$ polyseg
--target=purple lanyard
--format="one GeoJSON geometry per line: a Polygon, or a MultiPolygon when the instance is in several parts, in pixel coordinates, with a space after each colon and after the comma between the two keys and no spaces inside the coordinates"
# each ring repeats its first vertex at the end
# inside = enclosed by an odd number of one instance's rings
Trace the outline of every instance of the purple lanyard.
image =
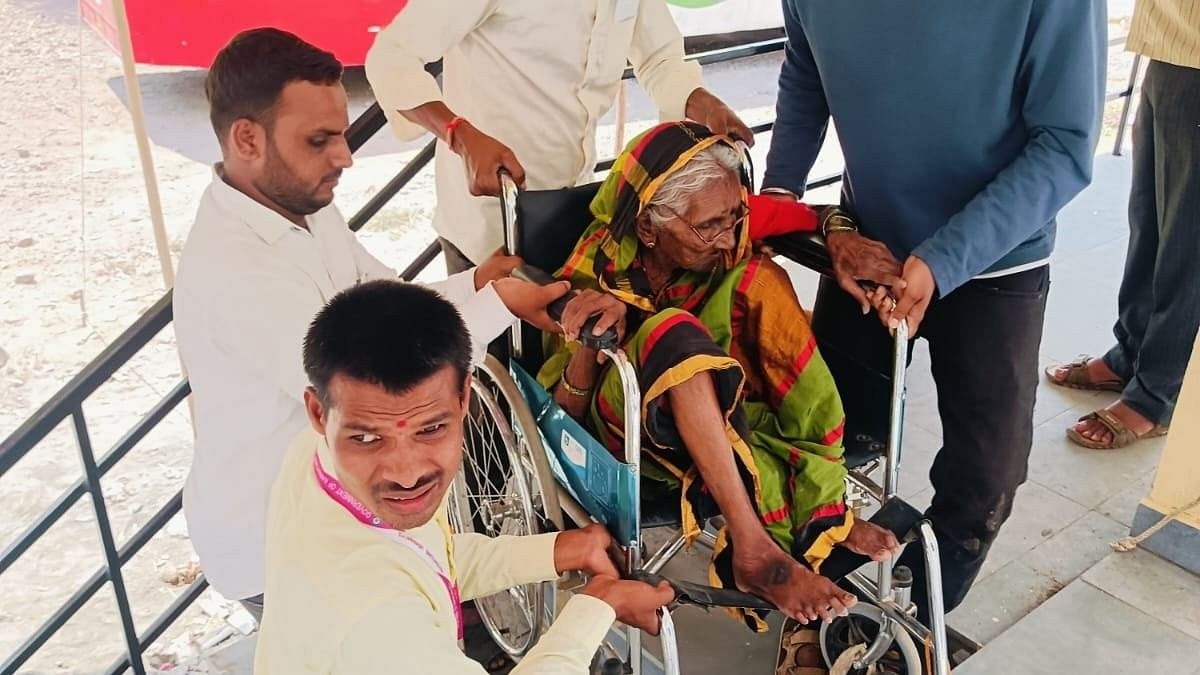
{"type": "MultiPolygon", "coordinates": [[[[431,551],[421,543],[407,534],[389,527],[375,514],[346,490],[340,483],[323,468],[318,455],[314,452],[313,461],[314,473],[319,484],[327,495],[353,515],[357,520],[416,553],[432,568],[444,585],[450,598],[457,626],[457,638],[462,641],[464,632],[464,625],[459,588],[451,573],[447,573],[431,551]]],[[[449,539],[447,539],[447,560],[452,558],[449,539]]]]}

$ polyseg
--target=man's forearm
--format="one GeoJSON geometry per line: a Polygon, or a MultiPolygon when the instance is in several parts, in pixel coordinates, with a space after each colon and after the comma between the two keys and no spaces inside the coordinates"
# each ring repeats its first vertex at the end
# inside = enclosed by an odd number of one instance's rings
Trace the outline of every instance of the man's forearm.
{"type": "Polygon", "coordinates": [[[414,108],[407,110],[400,110],[399,113],[409,121],[422,127],[439,139],[449,144],[451,135],[446,126],[457,116],[443,101],[431,101],[414,108]]]}

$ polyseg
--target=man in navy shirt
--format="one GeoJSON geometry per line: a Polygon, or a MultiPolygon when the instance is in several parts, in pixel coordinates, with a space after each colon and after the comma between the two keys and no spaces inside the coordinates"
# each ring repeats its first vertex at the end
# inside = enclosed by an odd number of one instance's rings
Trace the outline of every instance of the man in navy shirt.
{"type": "MultiPolygon", "coordinates": [[[[886,437],[890,339],[885,328],[907,318],[912,334],[928,340],[943,429],[943,444],[929,473],[935,492],[928,513],[940,540],[946,610],[959,605],[973,582],[1027,472],[1041,338],[1057,212],[1089,183],[1104,94],[1106,15],[1104,0],[927,0],[923,3],[783,0],[789,42],[780,78],[777,118],[762,187],[782,199],[799,199],[832,116],[845,159],[842,204],[849,218],[826,219],[826,241],[839,278],[822,282],[814,310],[814,328],[844,397],[853,441],[858,434],[886,437]],[[861,290],[858,279],[889,284],[897,302],[861,290]]],[[[915,598],[925,618],[924,571],[919,549],[911,546],[899,560],[915,572],[915,598]]]]}

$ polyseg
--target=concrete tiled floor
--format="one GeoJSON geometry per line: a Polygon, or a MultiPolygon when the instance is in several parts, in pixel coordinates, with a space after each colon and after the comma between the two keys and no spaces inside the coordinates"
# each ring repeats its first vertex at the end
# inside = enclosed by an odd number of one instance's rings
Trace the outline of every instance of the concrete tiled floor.
{"type": "MultiPolygon", "coordinates": [[[[1080,579],[1073,582],[1010,629],[997,637],[955,671],[956,675],[1047,675],[1107,673],[1153,673],[1157,675],[1187,675],[1194,671],[1200,651],[1200,642],[1156,617],[1172,618],[1161,612],[1145,613],[1080,579]]],[[[1148,566],[1170,565],[1155,558],[1148,566]]]]}

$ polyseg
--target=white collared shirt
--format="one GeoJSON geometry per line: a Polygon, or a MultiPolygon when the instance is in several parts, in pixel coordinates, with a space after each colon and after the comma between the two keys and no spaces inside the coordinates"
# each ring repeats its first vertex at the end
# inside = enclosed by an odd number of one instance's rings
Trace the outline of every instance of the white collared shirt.
{"type": "MultiPolygon", "coordinates": [[[[683,40],[664,0],[409,0],[391,24],[380,32],[366,59],[367,77],[397,136],[408,141],[426,132],[397,112],[442,99],[451,110],[509,147],[525,169],[529,189],[557,189],[590,181],[596,157],[594,137],[597,123],[612,105],[627,61],[633,65],[639,82],[655,101],[662,120],[683,119],[688,96],[703,83],[699,64],[684,61],[683,40]],[[423,69],[424,64],[444,57],[443,91],[423,69]]],[[[434,228],[472,260],[479,261],[503,244],[498,199],[470,197],[462,159],[440,143],[435,156],[437,195],[434,228]]]]}
{"type": "MultiPolygon", "coordinates": [[[[184,490],[184,509],[190,536],[208,580],[223,595],[236,599],[257,596],[264,588],[263,550],[269,490],[290,441],[308,425],[301,395],[308,383],[302,364],[302,341],[309,325],[322,306],[338,292],[368,280],[398,278],[395,272],[364,249],[333,204],[306,218],[307,231],[235,189],[215,174],[201,200],[194,225],[181,255],[173,300],[175,332],[193,392],[196,438],[191,469],[184,490]]],[[[490,285],[476,293],[470,270],[430,286],[457,305],[473,335],[478,359],[486,344],[514,321],[490,285]]]]}

